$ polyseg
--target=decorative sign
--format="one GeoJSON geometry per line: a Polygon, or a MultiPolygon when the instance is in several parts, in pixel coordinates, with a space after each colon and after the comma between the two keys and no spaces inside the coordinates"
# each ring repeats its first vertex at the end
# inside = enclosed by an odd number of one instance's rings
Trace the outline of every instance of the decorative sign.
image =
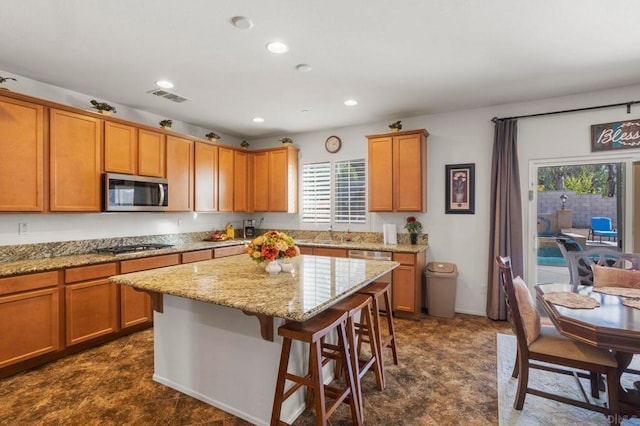
{"type": "Polygon", "coordinates": [[[635,120],[591,125],[591,152],[635,148],[640,148],[640,119],[635,120]]]}

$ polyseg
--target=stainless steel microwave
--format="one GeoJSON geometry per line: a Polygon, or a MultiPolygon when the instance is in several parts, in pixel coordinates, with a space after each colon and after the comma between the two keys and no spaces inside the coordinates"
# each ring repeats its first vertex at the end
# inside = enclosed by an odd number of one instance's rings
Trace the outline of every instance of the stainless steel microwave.
{"type": "Polygon", "coordinates": [[[106,173],[104,181],[104,210],[121,212],[130,211],[164,211],[168,209],[168,179],[140,176],[136,176],[124,174],[106,173]]]}

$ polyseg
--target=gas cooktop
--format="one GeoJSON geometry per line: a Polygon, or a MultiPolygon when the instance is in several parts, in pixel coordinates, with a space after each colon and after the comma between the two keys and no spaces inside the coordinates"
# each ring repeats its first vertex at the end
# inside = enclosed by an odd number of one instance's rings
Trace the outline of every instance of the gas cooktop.
{"type": "Polygon", "coordinates": [[[127,253],[161,249],[165,248],[174,247],[170,244],[154,243],[142,243],[140,244],[128,245],[124,245],[109,247],[100,248],[95,250],[97,253],[118,254],[122,254],[127,253]]]}

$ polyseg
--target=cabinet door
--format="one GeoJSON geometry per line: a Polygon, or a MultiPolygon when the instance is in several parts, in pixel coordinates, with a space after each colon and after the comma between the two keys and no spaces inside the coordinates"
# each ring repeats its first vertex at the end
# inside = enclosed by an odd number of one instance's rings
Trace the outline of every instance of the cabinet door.
{"type": "Polygon", "coordinates": [[[239,151],[234,151],[234,162],[233,193],[233,210],[236,212],[245,212],[249,211],[248,200],[248,157],[247,153],[239,151]]]}
{"type": "Polygon", "coordinates": [[[416,297],[415,290],[415,283],[414,279],[415,271],[414,267],[402,265],[393,270],[392,275],[392,307],[394,311],[399,311],[413,313],[415,312],[416,297]]]}
{"type": "Polygon", "coordinates": [[[423,188],[423,174],[427,172],[423,166],[425,153],[423,149],[422,136],[418,134],[393,137],[393,148],[394,174],[393,179],[395,192],[394,195],[394,207],[395,211],[424,211],[423,202],[424,192],[427,188],[423,188]]]}
{"type": "Polygon", "coordinates": [[[369,179],[369,211],[393,211],[393,190],[394,186],[393,175],[393,145],[391,137],[381,137],[383,138],[370,139],[368,145],[369,179]]]}
{"type": "Polygon", "coordinates": [[[194,168],[193,161],[193,141],[173,136],[167,136],[166,145],[167,156],[166,165],[166,172],[169,185],[169,211],[193,211],[193,172],[194,168]]]}
{"type": "Polygon", "coordinates": [[[104,168],[106,172],[112,172],[130,174],[136,174],[137,158],[138,147],[137,140],[137,130],[135,127],[109,121],[105,121],[104,129],[105,141],[105,151],[104,168]]]}
{"type": "Polygon", "coordinates": [[[147,293],[136,290],[129,286],[123,285],[121,286],[121,326],[123,329],[134,325],[153,321],[153,313],[151,307],[151,301],[150,297],[147,293]]]}
{"type": "Polygon", "coordinates": [[[252,195],[253,201],[253,211],[258,212],[269,212],[269,157],[268,152],[260,152],[258,153],[252,153],[253,185],[252,195]]]}
{"type": "Polygon", "coordinates": [[[75,211],[96,212],[100,211],[101,203],[101,189],[100,181],[102,165],[102,120],[84,115],[54,109],[50,109],[50,211],[75,211]]]}
{"type": "Polygon", "coordinates": [[[0,97],[0,144],[2,151],[0,158],[0,211],[43,211],[44,153],[44,132],[43,128],[44,110],[43,106],[13,99],[0,97]]]}
{"type": "Polygon", "coordinates": [[[233,192],[234,163],[234,150],[220,146],[218,149],[218,210],[222,212],[229,212],[233,211],[233,200],[234,196],[233,192]]]}
{"type": "Polygon", "coordinates": [[[287,158],[287,150],[280,150],[269,152],[269,211],[274,212],[288,212],[288,181],[287,158]]]}
{"type": "Polygon", "coordinates": [[[66,313],[66,344],[69,346],[118,331],[117,314],[117,303],[116,284],[111,283],[106,279],[102,279],[74,284],[65,285],[66,313]]]}
{"type": "Polygon", "coordinates": [[[195,144],[195,211],[217,211],[217,174],[216,170],[217,164],[217,155],[218,149],[216,146],[197,142],[195,144]]]}
{"type": "Polygon", "coordinates": [[[165,139],[163,134],[142,129],[138,131],[138,175],[157,177],[165,177],[165,139]]]}
{"type": "Polygon", "coordinates": [[[60,346],[59,341],[59,311],[58,288],[52,288],[22,293],[16,295],[0,297],[0,356],[0,368],[44,354],[58,350],[60,346]]]}

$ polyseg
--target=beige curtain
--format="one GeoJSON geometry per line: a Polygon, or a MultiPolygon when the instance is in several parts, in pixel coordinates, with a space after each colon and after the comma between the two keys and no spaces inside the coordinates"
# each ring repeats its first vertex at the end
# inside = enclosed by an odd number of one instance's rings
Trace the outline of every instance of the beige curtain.
{"type": "Polygon", "coordinates": [[[507,320],[507,310],[503,291],[499,282],[498,268],[495,261],[496,256],[511,256],[513,274],[523,276],[523,270],[522,210],[517,150],[517,120],[510,119],[496,120],[495,127],[492,167],[490,219],[489,254],[487,297],[487,317],[496,320],[507,320]]]}

